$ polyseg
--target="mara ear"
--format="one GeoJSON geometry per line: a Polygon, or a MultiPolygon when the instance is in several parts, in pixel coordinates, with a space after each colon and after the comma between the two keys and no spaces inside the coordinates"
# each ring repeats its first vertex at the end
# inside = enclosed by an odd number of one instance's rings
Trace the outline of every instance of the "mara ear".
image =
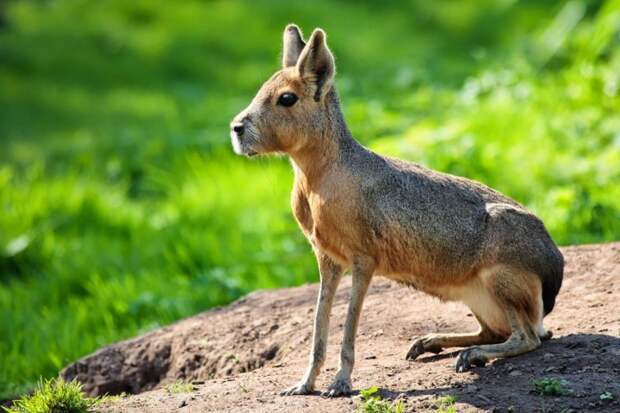
{"type": "Polygon", "coordinates": [[[315,29],[297,62],[297,70],[299,75],[304,81],[315,85],[315,89],[314,100],[318,102],[321,98],[330,89],[335,73],[335,65],[334,58],[326,43],[326,35],[324,31],[320,29],[315,29]]]}
{"type": "Polygon", "coordinates": [[[302,33],[298,26],[294,24],[290,24],[286,26],[283,35],[283,53],[282,64],[284,68],[295,66],[302,51],[306,44],[303,38],[302,33]]]}

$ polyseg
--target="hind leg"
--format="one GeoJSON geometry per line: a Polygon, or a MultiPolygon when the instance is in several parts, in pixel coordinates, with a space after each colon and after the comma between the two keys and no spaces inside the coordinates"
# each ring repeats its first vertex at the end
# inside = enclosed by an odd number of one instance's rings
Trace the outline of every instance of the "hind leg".
{"type": "Polygon", "coordinates": [[[484,345],[474,346],[462,351],[459,355],[456,364],[456,372],[462,372],[467,370],[474,366],[484,366],[490,359],[514,356],[528,352],[537,348],[541,345],[541,339],[524,315],[519,313],[513,308],[507,310],[507,317],[510,323],[512,330],[511,336],[504,342],[500,344],[484,345]]]}
{"type": "Polygon", "coordinates": [[[481,327],[478,332],[459,334],[429,334],[414,341],[406,356],[406,360],[414,360],[423,353],[428,352],[439,354],[444,348],[457,347],[465,347],[474,345],[500,343],[505,338],[493,332],[479,316],[475,315],[481,327]]]}
{"type": "Polygon", "coordinates": [[[457,360],[456,367],[457,372],[467,371],[471,366],[483,366],[491,359],[515,356],[535,349],[541,345],[541,338],[547,338],[548,333],[542,328],[542,302],[540,281],[536,275],[501,266],[481,274],[482,280],[485,287],[494,297],[496,302],[503,311],[507,325],[510,330],[510,335],[505,342],[498,344],[476,345],[461,352],[457,360]]]}

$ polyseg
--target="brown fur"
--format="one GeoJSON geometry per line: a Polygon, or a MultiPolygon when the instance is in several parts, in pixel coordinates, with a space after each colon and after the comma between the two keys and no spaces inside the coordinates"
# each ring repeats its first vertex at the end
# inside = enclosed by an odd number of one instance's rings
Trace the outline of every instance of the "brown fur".
{"type": "Polygon", "coordinates": [[[331,300],[343,270],[352,269],[354,281],[342,350],[340,369],[327,394],[336,395],[350,393],[350,375],[353,364],[354,338],[364,296],[372,275],[376,273],[416,288],[444,300],[457,300],[469,305],[481,324],[480,333],[428,336],[415,342],[408,354],[412,359],[425,351],[437,351],[450,346],[481,345],[462,352],[456,365],[459,371],[492,358],[515,355],[536,347],[547,334],[542,327],[542,317],[551,310],[562,281],[563,258],[539,219],[513,200],[477,182],[427,169],[419,165],[379,155],[361,146],[351,135],[344,121],[333,82],[335,65],[323,31],[316,29],[306,45],[297,26],[289,25],[284,32],[283,68],[264,84],[250,105],[233,120],[231,136],[236,153],[246,155],[284,153],[290,157],[296,175],[292,196],[292,209],[301,229],[312,245],[318,259],[322,285],[317,306],[314,341],[309,369],[303,381],[284,393],[301,394],[311,391],[323,360],[331,300]],[[281,104],[280,97],[286,93],[296,95],[299,99],[289,107],[281,104]]]}

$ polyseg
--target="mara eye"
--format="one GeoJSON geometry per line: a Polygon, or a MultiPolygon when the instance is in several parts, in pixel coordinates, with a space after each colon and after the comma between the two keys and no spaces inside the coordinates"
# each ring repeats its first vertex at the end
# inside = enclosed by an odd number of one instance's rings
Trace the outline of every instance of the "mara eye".
{"type": "Polygon", "coordinates": [[[289,107],[296,103],[298,99],[298,98],[295,94],[291,93],[283,93],[283,94],[279,96],[277,103],[277,104],[285,107],[289,107]]]}

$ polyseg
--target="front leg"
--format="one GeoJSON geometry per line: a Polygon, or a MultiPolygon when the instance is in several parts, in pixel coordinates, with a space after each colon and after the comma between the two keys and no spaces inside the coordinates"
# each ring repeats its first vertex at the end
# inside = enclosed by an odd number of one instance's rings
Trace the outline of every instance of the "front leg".
{"type": "Polygon", "coordinates": [[[325,255],[317,251],[316,254],[321,278],[320,285],[320,289],[316,305],[313,336],[313,343],[310,356],[309,366],[302,380],[297,384],[288,389],[284,390],[280,395],[295,395],[308,394],[312,392],[314,388],[315,381],[325,360],[326,347],[327,341],[330,315],[334,297],[343,272],[342,268],[325,255]]]}
{"type": "Polygon", "coordinates": [[[357,330],[364,299],[366,295],[375,267],[374,261],[370,259],[358,259],[354,262],[352,274],[352,285],[351,296],[345,326],[344,336],[341,351],[339,369],[333,382],[328,389],[323,395],[329,397],[334,397],[343,395],[347,395],[351,393],[351,375],[354,363],[354,347],[357,330]]]}

